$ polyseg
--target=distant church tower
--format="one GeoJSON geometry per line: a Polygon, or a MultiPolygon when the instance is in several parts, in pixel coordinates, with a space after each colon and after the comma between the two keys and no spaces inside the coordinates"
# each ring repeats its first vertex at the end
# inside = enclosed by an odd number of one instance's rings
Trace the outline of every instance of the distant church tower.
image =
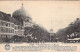
{"type": "Polygon", "coordinates": [[[54,34],[53,28],[52,30],[53,24],[52,23],[53,23],[51,18],[51,26],[50,32],[50,36],[53,36],[54,34]]]}
{"type": "Polygon", "coordinates": [[[54,37],[54,34],[53,29],[50,29],[50,41],[53,41],[54,37]]]}
{"type": "Polygon", "coordinates": [[[50,35],[50,41],[53,41],[54,37],[54,32],[52,28],[52,21],[51,19],[51,24],[50,35]]]}
{"type": "Polygon", "coordinates": [[[50,29],[50,35],[53,36],[54,34],[54,33],[53,29],[50,29]]]}

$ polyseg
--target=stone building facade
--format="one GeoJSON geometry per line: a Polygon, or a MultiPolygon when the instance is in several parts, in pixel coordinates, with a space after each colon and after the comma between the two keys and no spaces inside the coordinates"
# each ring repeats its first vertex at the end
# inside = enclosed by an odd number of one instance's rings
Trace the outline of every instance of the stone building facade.
{"type": "Polygon", "coordinates": [[[1,11],[0,12],[0,37],[3,38],[10,38],[14,36],[14,35],[23,36],[24,36],[24,30],[25,32],[24,28],[27,27],[32,27],[33,26],[32,19],[27,15],[25,10],[23,6],[23,5],[22,3],[22,7],[19,9],[13,12],[12,17],[11,14],[7,14],[1,11]]]}

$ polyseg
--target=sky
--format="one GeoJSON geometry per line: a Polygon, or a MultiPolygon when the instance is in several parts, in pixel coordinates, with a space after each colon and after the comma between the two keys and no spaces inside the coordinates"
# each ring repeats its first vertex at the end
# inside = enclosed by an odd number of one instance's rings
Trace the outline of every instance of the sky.
{"type": "Polygon", "coordinates": [[[38,24],[48,30],[48,32],[51,28],[55,31],[53,32],[56,32],[60,29],[62,29],[68,26],[70,23],[75,21],[77,19],[75,18],[80,18],[80,2],[75,1],[77,2],[73,1],[74,2],[68,1],[0,1],[0,11],[2,11],[6,13],[11,14],[16,10],[21,8],[23,2],[24,6],[24,7],[26,11],[27,15],[31,17],[34,23],[35,22],[37,24],[38,24]]]}

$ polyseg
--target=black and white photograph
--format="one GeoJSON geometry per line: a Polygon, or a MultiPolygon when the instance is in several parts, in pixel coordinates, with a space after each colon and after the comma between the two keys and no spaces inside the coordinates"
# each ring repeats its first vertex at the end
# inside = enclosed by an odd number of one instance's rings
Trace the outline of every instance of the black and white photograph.
{"type": "MultiPolygon", "coordinates": [[[[76,44],[76,45],[80,43],[80,2],[75,1],[71,2],[73,1],[0,1],[0,44],[6,44],[5,47],[6,50],[9,50],[11,46],[9,45],[12,44],[18,44],[16,45],[21,44],[44,44],[48,43],[55,44],[70,44],[68,45],[76,44]]],[[[68,49],[68,51],[71,51],[75,49],[76,49],[74,45],[72,48],[71,46],[71,50],[68,49]]],[[[16,48],[14,47],[11,49],[15,50],[16,48]]],[[[67,49],[65,46],[66,50],[67,50],[67,49]]]]}

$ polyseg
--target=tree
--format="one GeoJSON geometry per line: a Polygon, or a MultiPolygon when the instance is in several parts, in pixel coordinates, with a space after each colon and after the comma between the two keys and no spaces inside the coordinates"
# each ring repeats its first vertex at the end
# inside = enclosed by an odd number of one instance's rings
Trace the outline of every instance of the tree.
{"type": "Polygon", "coordinates": [[[26,27],[25,30],[25,35],[24,33],[25,36],[30,33],[32,33],[32,36],[33,40],[32,38],[33,42],[38,42],[45,41],[45,42],[49,40],[49,32],[47,30],[40,26],[36,24],[35,25],[34,24],[32,28],[30,27],[26,27]]]}
{"type": "Polygon", "coordinates": [[[77,17],[76,21],[73,22],[69,24],[69,26],[63,29],[59,30],[56,34],[58,38],[62,41],[66,41],[67,39],[67,35],[71,35],[73,33],[77,32],[78,35],[80,32],[80,19],[78,18],[77,17]]]}

